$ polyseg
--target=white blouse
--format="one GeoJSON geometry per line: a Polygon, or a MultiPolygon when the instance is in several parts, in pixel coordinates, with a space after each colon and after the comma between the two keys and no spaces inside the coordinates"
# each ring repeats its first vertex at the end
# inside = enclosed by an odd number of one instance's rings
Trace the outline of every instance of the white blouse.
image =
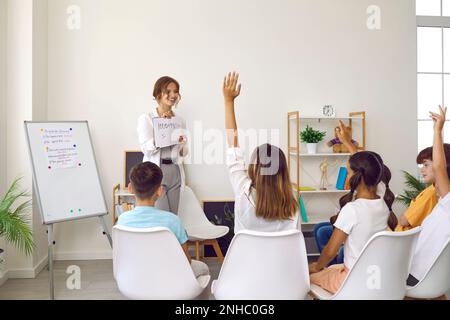
{"type": "Polygon", "coordinates": [[[387,223],[389,215],[389,210],[384,200],[382,199],[375,199],[371,200],[367,199],[358,199],[354,201],[347,203],[341,210],[334,226],[348,235],[344,245],[344,265],[350,270],[354,265],[367,242],[373,235],[387,229],[387,223]]]}
{"type": "Polygon", "coordinates": [[[415,249],[415,252],[412,261],[410,272],[417,280],[422,280],[426,275],[441,252],[444,246],[450,239],[450,192],[445,197],[441,198],[433,210],[422,223],[422,229],[419,235],[415,249]]]}
{"type": "Polygon", "coordinates": [[[248,176],[243,154],[242,150],[239,148],[229,148],[227,151],[227,165],[232,186],[235,196],[235,221],[234,232],[236,233],[242,230],[248,230],[264,232],[273,232],[296,229],[300,230],[299,219],[299,213],[297,212],[293,218],[288,220],[278,220],[274,221],[261,218],[256,216],[256,197],[255,190],[251,186],[251,180],[248,176]]]}
{"type": "MultiPolygon", "coordinates": [[[[155,142],[154,135],[153,118],[159,117],[156,107],[154,108],[151,113],[142,114],[138,119],[137,129],[139,144],[144,155],[143,162],[150,161],[160,166],[161,158],[161,154],[164,149],[164,155],[166,158],[169,150],[173,161],[179,165],[182,182],[183,187],[185,184],[185,177],[182,162],[183,158],[179,155],[182,150],[185,157],[188,153],[188,144],[186,143],[182,145],[178,144],[173,146],[161,149],[156,147],[155,142]]],[[[186,126],[185,121],[178,114],[177,117],[181,118],[183,126],[182,129],[186,131],[186,126]]]]}

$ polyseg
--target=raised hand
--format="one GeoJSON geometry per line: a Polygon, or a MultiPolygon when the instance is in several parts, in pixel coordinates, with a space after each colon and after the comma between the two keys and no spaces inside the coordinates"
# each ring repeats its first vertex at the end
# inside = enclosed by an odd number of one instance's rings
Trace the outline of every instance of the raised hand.
{"type": "Polygon", "coordinates": [[[443,108],[443,107],[439,105],[439,114],[435,113],[430,111],[430,119],[431,117],[434,123],[434,128],[435,132],[441,132],[444,126],[446,119],[447,106],[443,108]]]}
{"type": "Polygon", "coordinates": [[[342,121],[339,121],[339,125],[337,129],[336,128],[336,133],[341,143],[346,144],[351,144],[351,134],[350,132],[342,121]]]}
{"type": "Polygon", "coordinates": [[[430,116],[434,123],[433,151],[432,155],[433,161],[433,170],[435,178],[435,182],[434,184],[438,195],[443,199],[450,191],[450,183],[447,170],[448,169],[445,154],[442,133],[446,118],[446,114],[447,108],[439,107],[439,114],[430,111],[430,116]]]}
{"type": "Polygon", "coordinates": [[[226,101],[234,101],[234,99],[240,95],[241,88],[241,84],[238,85],[239,75],[239,74],[235,72],[231,73],[231,72],[225,77],[223,85],[223,91],[224,97],[226,101]]]}

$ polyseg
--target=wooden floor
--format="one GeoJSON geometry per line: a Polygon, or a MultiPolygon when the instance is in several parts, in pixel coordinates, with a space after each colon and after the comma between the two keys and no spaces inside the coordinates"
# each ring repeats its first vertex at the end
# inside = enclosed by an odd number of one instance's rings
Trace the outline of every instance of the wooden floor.
{"type": "MultiPolygon", "coordinates": [[[[112,260],[98,260],[94,261],[56,261],[54,266],[55,290],[55,299],[60,300],[119,300],[126,299],[118,290],[115,280],[113,279],[112,260]],[[67,268],[72,265],[80,266],[81,272],[81,290],[69,290],[66,286],[66,281],[69,276],[66,272],[67,268]]],[[[49,299],[49,282],[48,278],[49,274],[46,268],[34,279],[9,279],[4,285],[0,287],[0,300],[44,300],[49,299]]],[[[212,280],[217,279],[220,269],[220,263],[215,259],[207,259],[206,262],[210,269],[211,277],[211,281],[202,299],[215,299],[210,293],[210,287],[212,280]]],[[[450,297],[450,292],[448,292],[446,297],[450,297]]]]}

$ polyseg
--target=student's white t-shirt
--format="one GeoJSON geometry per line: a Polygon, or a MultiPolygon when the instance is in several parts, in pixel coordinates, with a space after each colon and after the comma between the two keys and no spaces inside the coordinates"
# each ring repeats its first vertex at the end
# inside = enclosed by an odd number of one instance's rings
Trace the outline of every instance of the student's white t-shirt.
{"type": "Polygon", "coordinates": [[[410,274],[418,280],[421,280],[425,277],[426,273],[431,267],[433,263],[437,258],[446,243],[450,238],[450,192],[445,197],[440,199],[438,203],[433,210],[422,223],[422,229],[419,235],[414,254],[410,271],[410,274]]]}
{"type": "Polygon", "coordinates": [[[242,230],[249,230],[265,232],[272,232],[296,229],[300,230],[299,221],[299,216],[298,211],[292,219],[271,221],[256,216],[256,209],[255,192],[251,187],[251,180],[248,176],[244,160],[243,151],[239,148],[229,148],[227,151],[227,165],[231,182],[235,196],[235,224],[234,229],[235,233],[242,230]]]}
{"type": "Polygon", "coordinates": [[[377,233],[382,231],[386,231],[389,214],[389,210],[383,199],[367,200],[369,199],[357,199],[357,200],[347,203],[341,210],[334,226],[348,235],[344,245],[344,263],[347,269],[351,269],[355,263],[365,245],[372,236],[377,233]]]}

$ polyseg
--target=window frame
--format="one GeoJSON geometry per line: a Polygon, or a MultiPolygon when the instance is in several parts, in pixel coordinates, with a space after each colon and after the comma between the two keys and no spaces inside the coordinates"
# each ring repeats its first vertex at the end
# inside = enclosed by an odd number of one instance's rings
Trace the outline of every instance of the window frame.
{"type": "MultiPolygon", "coordinates": [[[[441,103],[445,106],[450,106],[450,101],[445,101],[445,94],[446,84],[445,79],[447,75],[450,79],[450,72],[446,72],[446,67],[445,63],[450,64],[450,56],[447,62],[444,55],[445,52],[444,29],[448,29],[450,31],[450,16],[442,16],[443,12],[443,0],[441,0],[441,16],[430,16],[416,15],[416,37],[417,41],[416,54],[419,52],[418,33],[419,28],[438,28],[441,30],[441,34],[442,54],[442,68],[441,72],[425,72],[423,71],[419,72],[418,65],[418,58],[417,60],[416,71],[417,91],[417,95],[419,91],[418,83],[419,75],[440,75],[442,83],[441,103]]],[[[417,142],[419,145],[419,126],[420,122],[431,122],[431,119],[424,119],[419,117],[419,100],[417,100],[417,108],[416,112],[417,122],[417,142]]],[[[450,130],[447,125],[445,130],[450,130]]],[[[418,149],[421,148],[418,144],[418,149]]],[[[450,120],[445,121],[449,122],[450,120]]]]}

